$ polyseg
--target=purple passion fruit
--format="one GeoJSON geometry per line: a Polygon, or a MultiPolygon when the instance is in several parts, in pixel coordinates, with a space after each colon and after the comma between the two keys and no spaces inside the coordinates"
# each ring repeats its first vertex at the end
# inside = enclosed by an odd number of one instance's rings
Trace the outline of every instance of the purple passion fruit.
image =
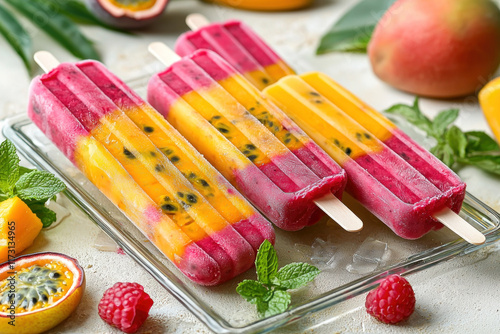
{"type": "Polygon", "coordinates": [[[132,29],[144,27],[152,23],[161,16],[165,9],[168,2],[168,0],[86,0],[87,7],[103,22],[113,27],[125,29],[132,29]]]}
{"type": "Polygon", "coordinates": [[[0,265],[0,333],[33,334],[44,332],[56,326],[70,315],[79,304],[85,288],[85,280],[84,271],[75,259],[59,253],[37,253],[29,255],[21,256],[0,265]]]}

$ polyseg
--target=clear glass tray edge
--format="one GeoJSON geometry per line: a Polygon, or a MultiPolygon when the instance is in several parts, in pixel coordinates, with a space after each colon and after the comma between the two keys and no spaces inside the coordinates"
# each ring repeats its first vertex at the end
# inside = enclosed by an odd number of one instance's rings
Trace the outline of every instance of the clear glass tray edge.
{"type": "MultiPolygon", "coordinates": [[[[32,122],[24,115],[20,115],[6,119],[2,131],[5,137],[14,142],[19,152],[31,163],[39,168],[44,169],[56,174],[65,180],[68,185],[66,195],[127,253],[202,322],[211,330],[218,333],[266,333],[311,314],[332,306],[369,291],[385,276],[395,273],[406,275],[424,270],[432,266],[458,256],[471,253],[494,243],[500,239],[500,224],[486,231],[486,242],[481,245],[472,245],[462,240],[458,240],[415,255],[405,260],[383,270],[367,275],[331,290],[315,299],[293,307],[286,312],[275,316],[259,320],[242,327],[235,327],[231,325],[183,286],[184,284],[169,269],[159,270],[163,265],[142,245],[126,232],[120,231],[111,217],[106,213],[101,211],[98,205],[92,205],[92,200],[79,190],[77,185],[58,171],[57,167],[38,153],[36,147],[31,141],[19,128],[32,122]]],[[[500,214],[467,192],[466,202],[477,210],[483,209],[500,223],[500,214]]]]}

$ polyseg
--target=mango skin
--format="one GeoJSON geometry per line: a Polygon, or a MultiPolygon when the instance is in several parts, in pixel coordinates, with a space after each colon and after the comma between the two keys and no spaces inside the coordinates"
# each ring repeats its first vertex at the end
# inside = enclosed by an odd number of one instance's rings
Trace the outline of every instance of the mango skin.
{"type": "Polygon", "coordinates": [[[496,4],[489,0],[399,0],[386,12],[375,28],[367,50],[374,73],[382,80],[396,88],[413,94],[430,97],[447,98],[463,96],[477,92],[492,76],[500,63],[500,11],[496,4]]]}

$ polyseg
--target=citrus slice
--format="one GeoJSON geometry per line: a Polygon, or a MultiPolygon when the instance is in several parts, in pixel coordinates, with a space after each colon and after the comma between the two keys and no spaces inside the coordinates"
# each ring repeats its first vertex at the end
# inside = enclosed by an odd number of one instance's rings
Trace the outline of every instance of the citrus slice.
{"type": "Polygon", "coordinates": [[[480,91],[478,96],[481,108],[486,119],[498,142],[500,143],[500,114],[499,110],[500,102],[500,78],[495,78],[485,85],[480,91]]]}
{"type": "Polygon", "coordinates": [[[18,334],[29,333],[33,334],[41,333],[54,327],[68,317],[77,307],[83,294],[85,286],[85,280],[84,271],[75,259],[59,253],[37,253],[19,257],[0,265],[0,333],[7,334],[14,333],[18,334]]]}

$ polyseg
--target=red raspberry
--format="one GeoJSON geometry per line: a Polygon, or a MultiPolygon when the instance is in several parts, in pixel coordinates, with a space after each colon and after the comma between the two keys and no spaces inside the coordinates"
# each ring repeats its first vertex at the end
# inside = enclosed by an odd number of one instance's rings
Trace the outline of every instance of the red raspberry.
{"type": "Polygon", "coordinates": [[[106,290],[98,306],[98,313],[103,320],[112,326],[116,327],[126,333],[135,333],[148,317],[148,313],[154,302],[139,283],[125,283],[117,282],[110,288],[106,290]]]}
{"type": "Polygon", "coordinates": [[[385,279],[377,289],[371,291],[367,296],[365,304],[368,313],[384,323],[393,324],[408,318],[413,312],[415,308],[415,295],[411,286],[407,280],[399,275],[395,274],[387,277],[385,279]]]}

